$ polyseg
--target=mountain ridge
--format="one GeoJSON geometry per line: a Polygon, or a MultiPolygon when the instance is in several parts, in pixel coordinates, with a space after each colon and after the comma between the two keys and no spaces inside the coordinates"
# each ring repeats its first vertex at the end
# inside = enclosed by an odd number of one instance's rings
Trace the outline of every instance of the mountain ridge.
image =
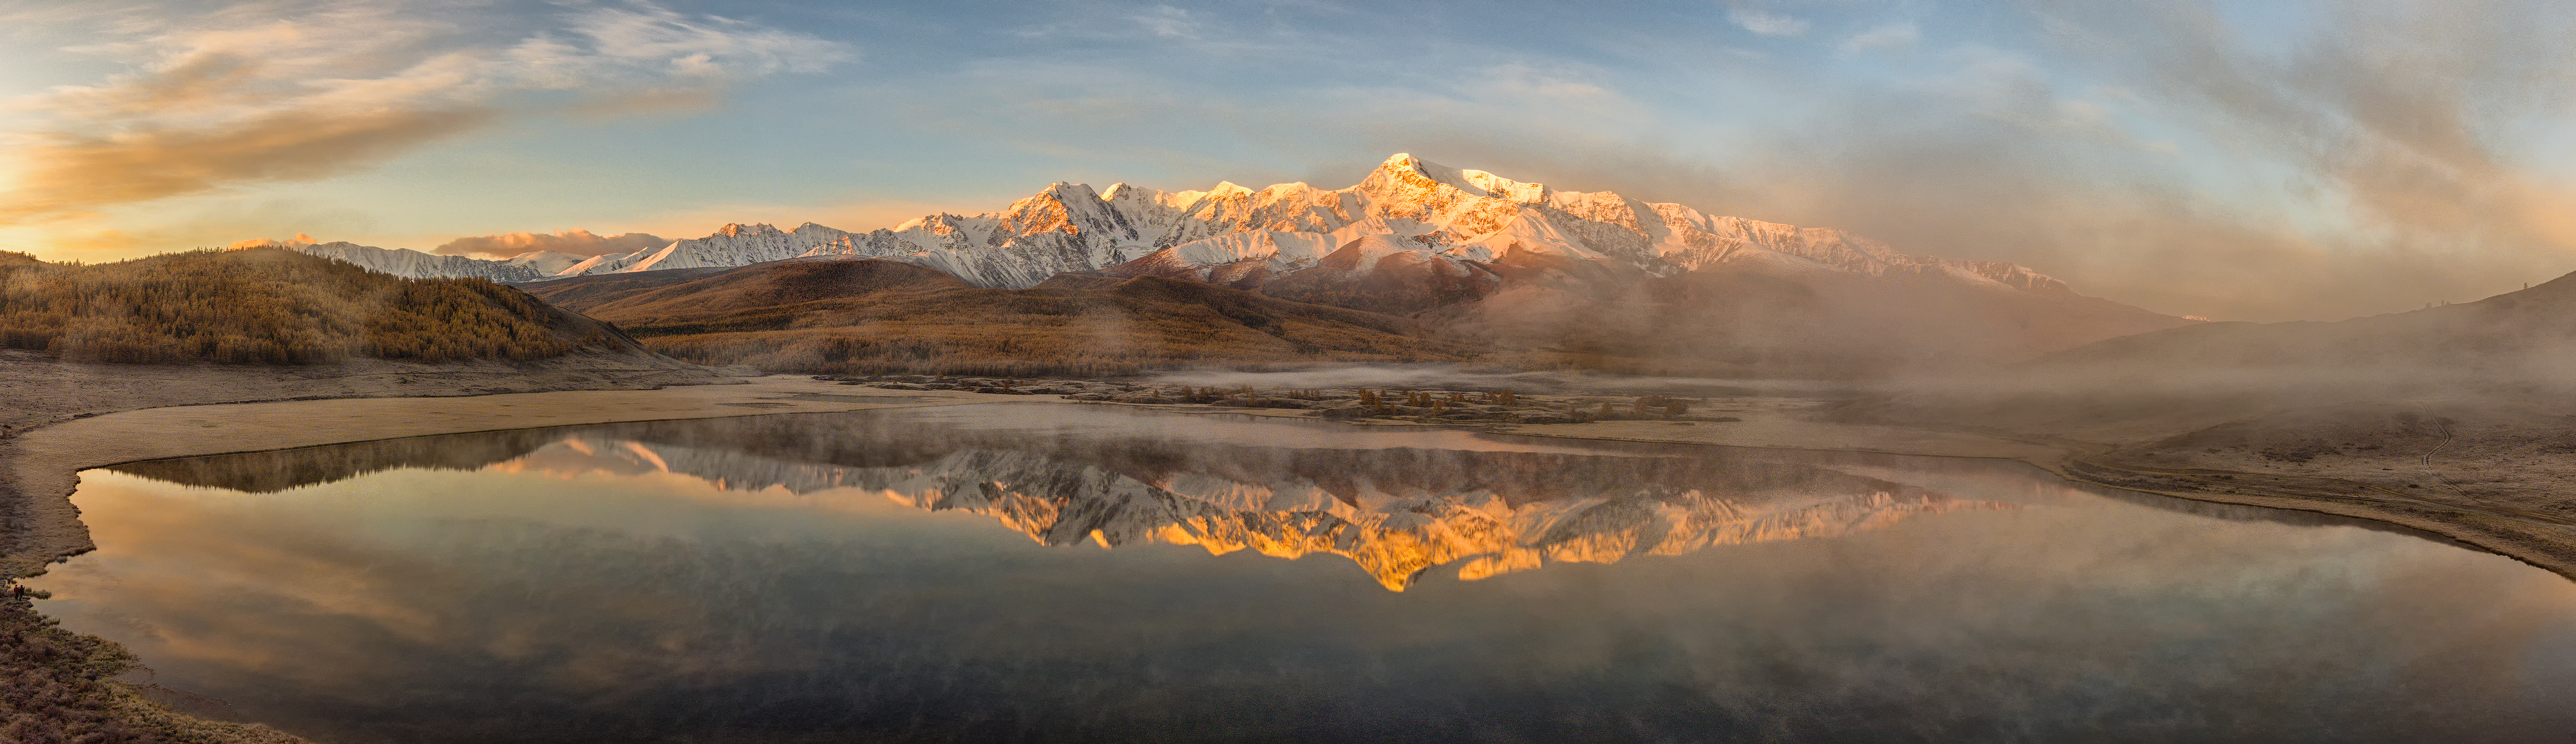
{"type": "Polygon", "coordinates": [[[1885,244],[1831,228],[1809,228],[1708,214],[1681,204],[1642,202],[1610,192],[1569,192],[1469,169],[1450,168],[1399,152],[1352,187],[1328,190],[1293,181],[1256,190],[1224,181],[1207,190],[1168,192],[1118,183],[1098,192],[1086,184],[1057,182],[1000,210],[973,215],[932,214],[861,234],[808,222],[786,230],[767,223],[728,223],[707,236],[674,241],[656,250],[594,256],[565,264],[566,254],[526,254],[500,259],[447,256],[334,242],[286,246],[405,276],[472,276],[503,281],[535,281],[595,274],[744,265],[800,257],[886,258],[940,269],[978,286],[1026,288],[1059,273],[1108,269],[1160,254],[1152,263],[1209,279],[1219,266],[1257,260],[1276,274],[1307,268],[1367,234],[1413,239],[1412,260],[1495,262],[1516,251],[1617,263],[1659,276],[1729,263],[1765,263],[1784,270],[1820,270],[1877,275],[1913,272],[2040,293],[2072,293],[2066,283],[2016,264],[1906,255],[1885,244]]]}

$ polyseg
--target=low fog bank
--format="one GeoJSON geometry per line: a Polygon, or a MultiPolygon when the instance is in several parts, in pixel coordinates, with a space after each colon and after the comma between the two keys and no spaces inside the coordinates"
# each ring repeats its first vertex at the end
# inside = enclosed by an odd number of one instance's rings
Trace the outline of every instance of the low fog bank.
{"type": "Polygon", "coordinates": [[[1825,380],[1714,378],[1622,375],[1579,370],[1514,371],[1489,365],[1411,364],[1403,365],[1336,365],[1294,370],[1240,371],[1205,369],[1159,373],[1148,378],[1151,383],[1227,388],[1248,387],[1259,389],[1328,389],[1365,388],[1441,390],[1504,390],[1527,394],[1643,394],[1715,397],[1824,397],[1856,394],[1864,389],[1850,382],[1825,380]]]}
{"type": "Polygon", "coordinates": [[[1554,353],[1593,363],[1585,366],[1661,376],[1841,379],[1865,380],[1926,371],[1989,367],[2118,337],[2192,325],[2196,322],[2079,294],[2043,278],[2000,273],[2004,279],[2035,282],[2025,286],[1915,267],[1882,275],[1850,274],[1757,264],[1705,268],[1616,288],[1569,292],[1524,285],[1486,297],[1454,327],[1506,349],[1531,350],[1537,359],[1554,353]]]}
{"type": "Polygon", "coordinates": [[[2576,365],[2551,373],[2541,370],[2482,370],[2429,364],[2359,366],[2299,364],[2231,366],[2192,362],[2142,361],[2136,363],[2032,364],[1984,376],[1957,375],[1914,378],[1881,386],[1872,400],[1843,412],[1846,417],[1884,422],[1989,430],[2108,443],[2130,442],[2175,435],[2233,421],[2319,409],[2355,407],[2419,410],[2523,406],[2576,415],[2576,365]]]}
{"type": "Polygon", "coordinates": [[[2576,415],[2576,279],[2564,278],[2480,301],[2337,322],[2199,323],[2114,338],[2043,354],[1977,364],[1924,362],[1880,369],[1880,374],[1798,377],[1793,374],[1626,375],[1574,370],[1522,371],[1505,364],[1334,365],[1286,371],[1189,371],[1158,374],[1156,382],[1226,388],[1494,389],[1528,393],[1662,394],[1701,397],[1763,396],[1849,399],[1830,414],[1837,419],[2116,444],[2146,442],[2232,422],[2323,409],[2377,410],[2383,418],[2410,411],[2419,417],[2488,420],[2528,430],[2544,425],[2525,414],[2576,415]]]}
{"type": "Polygon", "coordinates": [[[2106,442],[2176,434],[2224,422],[2307,409],[2348,406],[2487,408],[2502,406],[2576,414],[2576,282],[2564,279],[2475,302],[2331,323],[2213,323],[2125,337],[2079,347],[1987,373],[1917,375],[1886,385],[1883,398],[1855,414],[1918,423],[1994,428],[2106,442]]]}

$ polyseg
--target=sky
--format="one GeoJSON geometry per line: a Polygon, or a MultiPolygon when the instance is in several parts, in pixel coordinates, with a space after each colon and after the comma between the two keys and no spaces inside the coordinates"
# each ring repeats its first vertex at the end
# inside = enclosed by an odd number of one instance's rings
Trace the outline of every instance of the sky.
{"type": "Polygon", "coordinates": [[[730,222],[874,229],[933,212],[989,212],[1057,181],[1201,190],[1219,181],[1349,186],[1393,152],[1575,191],[1602,191],[1772,222],[1847,229],[1916,255],[2019,262],[2084,291],[2161,312],[2240,320],[2331,320],[2476,299],[2576,272],[2576,14],[2551,1],[1748,0],[1613,3],[1287,0],[1268,2],[862,2],[557,0],[553,2],[157,2],[0,0],[0,249],[89,262],[291,236],[484,256],[541,248],[597,253],[706,234],[730,222]]]}

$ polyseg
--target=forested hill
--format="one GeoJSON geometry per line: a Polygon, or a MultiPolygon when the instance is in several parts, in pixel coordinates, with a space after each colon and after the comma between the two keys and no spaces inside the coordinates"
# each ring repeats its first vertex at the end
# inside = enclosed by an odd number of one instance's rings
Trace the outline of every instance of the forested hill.
{"type": "Polygon", "coordinates": [[[48,265],[23,254],[0,253],[0,348],[31,349],[68,361],[135,363],[317,364],[359,357],[442,363],[476,359],[532,360],[556,357],[582,349],[643,353],[631,340],[607,325],[557,308],[517,290],[480,279],[408,279],[370,271],[349,264],[278,249],[256,248],[244,250],[199,250],[96,265],[48,265]]]}

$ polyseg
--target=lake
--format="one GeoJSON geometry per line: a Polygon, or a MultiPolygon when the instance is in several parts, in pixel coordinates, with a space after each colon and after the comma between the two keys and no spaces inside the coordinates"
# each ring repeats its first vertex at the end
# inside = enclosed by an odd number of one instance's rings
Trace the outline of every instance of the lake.
{"type": "Polygon", "coordinates": [[[136,650],[175,706],[333,742],[1306,741],[2568,741],[2576,736],[2576,583],[2518,562],[2403,531],[2313,515],[2188,502],[2081,486],[2017,462],[1566,440],[1054,404],[989,404],[493,432],[141,463],[85,472],[75,499],[101,548],[29,583],[55,593],[45,612],[136,650]]]}

